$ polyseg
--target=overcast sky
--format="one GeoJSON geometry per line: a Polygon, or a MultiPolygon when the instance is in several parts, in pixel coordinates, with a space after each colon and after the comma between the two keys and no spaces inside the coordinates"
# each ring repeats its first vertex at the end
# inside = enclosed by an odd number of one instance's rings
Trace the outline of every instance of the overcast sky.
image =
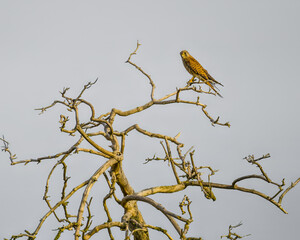
{"type": "MultiPolygon", "coordinates": [[[[33,109],[50,104],[60,96],[59,92],[65,87],[71,87],[70,94],[74,97],[87,82],[100,78],[98,82],[83,96],[95,105],[97,114],[105,113],[114,107],[126,110],[149,101],[150,87],[147,79],[133,67],[125,63],[130,53],[135,49],[137,40],[142,44],[137,54],[132,60],[143,68],[152,78],[156,85],[155,94],[157,98],[184,86],[190,76],[183,67],[179,52],[184,49],[189,51],[208,71],[213,77],[225,86],[219,89],[224,98],[201,95],[200,101],[208,105],[207,109],[213,117],[220,116],[220,121],[229,121],[233,127],[211,126],[209,121],[197,107],[184,105],[158,106],[127,119],[117,119],[115,129],[121,130],[135,123],[148,130],[174,136],[181,131],[180,141],[188,148],[194,145],[197,165],[208,165],[220,170],[211,181],[229,183],[234,179],[245,174],[259,174],[258,169],[246,163],[243,158],[251,153],[258,157],[269,152],[272,156],[262,163],[270,178],[278,182],[285,177],[287,185],[299,177],[300,131],[298,120],[300,116],[299,101],[300,1],[261,1],[204,1],[200,0],[178,1],[119,1],[83,1],[73,0],[33,1],[1,0],[0,5],[0,60],[1,102],[0,132],[11,144],[11,150],[17,154],[19,160],[53,154],[67,149],[76,140],[59,131],[59,115],[64,111],[60,106],[41,115],[33,109]]],[[[199,189],[195,188],[173,196],[155,196],[154,200],[167,204],[169,210],[179,213],[178,203],[185,193],[191,197],[195,221],[190,228],[190,236],[200,236],[207,240],[217,239],[227,232],[228,225],[243,222],[243,226],[236,231],[241,234],[252,234],[246,239],[265,240],[298,239],[300,232],[298,224],[300,211],[299,205],[300,191],[299,185],[287,194],[282,204],[289,214],[285,214],[265,200],[248,194],[222,190],[215,190],[217,201],[213,202],[205,199],[199,189]]],[[[55,160],[40,164],[10,166],[7,154],[0,153],[0,192],[1,198],[0,239],[26,230],[33,231],[48,207],[42,200],[46,178],[55,160]]],[[[143,165],[144,159],[155,154],[162,156],[162,151],[159,141],[147,139],[133,132],[128,138],[125,154],[124,168],[132,185],[137,192],[146,187],[175,183],[165,162],[143,165]]],[[[80,155],[69,161],[70,189],[89,177],[103,161],[87,155],[80,155]]],[[[140,204],[147,223],[172,228],[162,214],[153,215],[152,207],[140,204]]],[[[44,226],[38,239],[54,239],[56,224],[52,217],[44,226]]],[[[241,185],[261,189],[270,194],[276,190],[259,181],[248,181],[241,185]]],[[[60,193],[61,173],[58,169],[52,183],[51,194],[56,190],[60,193]]],[[[101,224],[102,209],[95,200],[95,224],[101,224]]],[[[95,185],[94,194],[100,198],[101,180],[95,185]]],[[[120,219],[122,211],[114,213],[116,222],[120,219]]],[[[154,234],[153,239],[163,239],[161,235],[154,234]]],[[[73,239],[67,233],[63,239],[73,239]]],[[[58,198],[52,197],[52,205],[58,198]]],[[[177,234],[171,231],[176,240],[177,234]]],[[[74,212],[78,209],[75,203],[74,212]]]]}

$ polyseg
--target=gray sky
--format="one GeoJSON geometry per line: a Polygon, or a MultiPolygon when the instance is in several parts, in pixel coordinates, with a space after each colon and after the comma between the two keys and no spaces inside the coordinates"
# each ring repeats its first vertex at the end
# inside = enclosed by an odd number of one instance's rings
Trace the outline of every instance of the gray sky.
{"type": "MultiPolygon", "coordinates": [[[[58,118],[63,108],[57,108],[40,115],[34,109],[51,103],[64,87],[71,87],[70,94],[77,94],[84,84],[99,77],[98,83],[83,96],[94,103],[99,115],[114,107],[125,110],[149,101],[150,87],[147,79],[125,61],[135,48],[137,39],[142,45],[133,60],[150,74],[156,85],[156,97],[161,96],[183,86],[190,76],[184,69],[178,52],[186,48],[225,87],[220,89],[224,99],[211,96],[201,96],[200,101],[208,105],[208,112],[215,117],[220,116],[222,122],[230,121],[232,128],[212,126],[199,110],[192,106],[175,105],[167,107],[157,107],[127,119],[117,119],[115,128],[122,130],[131,124],[137,123],[145,129],[174,136],[181,131],[180,141],[184,142],[186,147],[195,146],[198,165],[208,165],[220,170],[212,181],[229,183],[234,179],[244,174],[258,173],[256,168],[246,164],[242,158],[252,153],[258,157],[269,152],[272,156],[263,163],[265,170],[274,181],[280,182],[285,177],[287,185],[300,176],[299,165],[300,145],[298,120],[300,116],[298,67],[300,51],[299,1],[167,1],[33,1],[1,0],[0,5],[0,52],[1,106],[0,131],[11,144],[11,148],[21,159],[48,155],[65,150],[73,143],[73,139],[59,132],[58,118]]],[[[228,225],[243,222],[243,226],[236,231],[242,234],[253,234],[246,239],[264,240],[297,239],[300,233],[298,226],[300,189],[299,185],[286,196],[282,206],[290,213],[286,216],[265,200],[243,193],[215,190],[216,202],[207,201],[198,189],[178,194],[170,202],[170,196],[153,197],[163,203],[168,202],[168,208],[179,213],[177,206],[184,193],[188,193],[192,200],[195,221],[190,227],[190,235],[201,235],[205,240],[216,239],[227,232],[228,225]]],[[[42,199],[46,177],[54,161],[37,165],[10,166],[6,153],[1,153],[0,158],[0,188],[1,200],[0,239],[26,230],[32,231],[47,208],[42,199]]],[[[124,166],[131,184],[138,191],[146,187],[175,183],[164,163],[142,164],[146,158],[162,152],[159,141],[145,139],[135,133],[128,138],[124,166]]],[[[70,188],[88,177],[99,165],[99,160],[82,154],[69,161],[70,188]]],[[[171,227],[161,214],[153,215],[151,207],[141,204],[146,219],[149,224],[171,227]]],[[[50,218],[37,239],[53,239],[55,222],[50,218]]],[[[261,182],[249,181],[241,185],[263,189],[270,193],[270,188],[261,182]]],[[[57,171],[51,192],[60,191],[61,172],[57,171]]],[[[99,217],[94,224],[100,224],[102,213],[97,209],[99,217]]],[[[101,190],[100,181],[94,191],[101,190]]],[[[70,234],[63,239],[72,239],[70,234]]],[[[116,221],[120,217],[116,211],[116,221]]],[[[53,196],[52,204],[57,199],[53,196]]]]}

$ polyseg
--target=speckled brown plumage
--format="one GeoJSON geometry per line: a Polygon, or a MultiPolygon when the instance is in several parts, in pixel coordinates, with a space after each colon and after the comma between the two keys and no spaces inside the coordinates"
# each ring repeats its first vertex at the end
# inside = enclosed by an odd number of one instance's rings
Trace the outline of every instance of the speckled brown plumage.
{"type": "Polygon", "coordinates": [[[211,88],[214,92],[221,97],[223,97],[215,90],[216,89],[212,86],[218,84],[222,86],[223,86],[220,82],[216,81],[207,71],[207,70],[202,67],[202,65],[185,50],[184,50],[180,52],[184,66],[189,73],[193,76],[192,79],[189,80],[188,83],[192,83],[195,77],[201,80],[211,88]]]}

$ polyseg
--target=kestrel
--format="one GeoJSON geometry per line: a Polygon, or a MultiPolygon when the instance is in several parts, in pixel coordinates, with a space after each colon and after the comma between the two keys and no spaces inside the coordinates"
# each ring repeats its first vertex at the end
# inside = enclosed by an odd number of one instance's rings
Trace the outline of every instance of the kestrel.
{"type": "Polygon", "coordinates": [[[215,90],[214,86],[217,84],[223,86],[220,82],[216,81],[207,71],[207,70],[202,67],[202,65],[185,50],[184,50],[180,52],[180,54],[182,58],[183,64],[186,69],[193,77],[188,82],[188,84],[192,83],[195,77],[201,80],[211,88],[215,93],[221,97],[223,97],[215,90]]]}

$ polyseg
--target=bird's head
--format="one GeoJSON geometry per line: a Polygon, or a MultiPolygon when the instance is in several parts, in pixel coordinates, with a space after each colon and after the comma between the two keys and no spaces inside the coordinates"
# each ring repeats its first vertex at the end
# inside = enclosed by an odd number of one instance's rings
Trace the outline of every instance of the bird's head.
{"type": "Polygon", "coordinates": [[[188,51],[184,50],[180,52],[181,57],[183,58],[187,58],[189,55],[188,51]]]}

